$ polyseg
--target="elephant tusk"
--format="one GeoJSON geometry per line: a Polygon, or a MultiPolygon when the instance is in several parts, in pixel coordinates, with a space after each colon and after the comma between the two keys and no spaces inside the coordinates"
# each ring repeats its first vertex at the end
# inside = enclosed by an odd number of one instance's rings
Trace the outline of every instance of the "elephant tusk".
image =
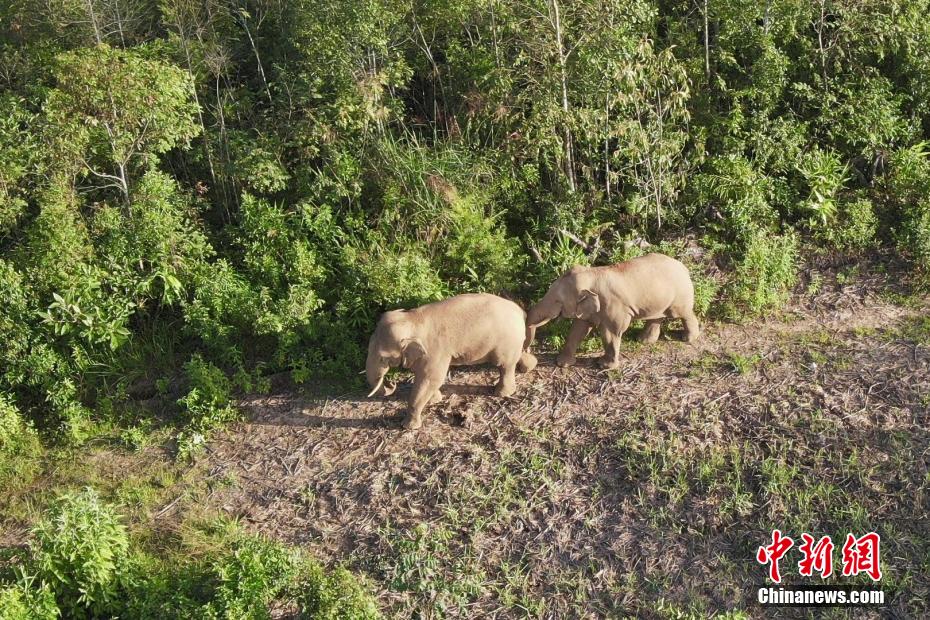
{"type": "Polygon", "coordinates": [[[382,386],[384,380],[384,376],[382,375],[375,387],[372,390],[366,397],[371,398],[382,386]]]}

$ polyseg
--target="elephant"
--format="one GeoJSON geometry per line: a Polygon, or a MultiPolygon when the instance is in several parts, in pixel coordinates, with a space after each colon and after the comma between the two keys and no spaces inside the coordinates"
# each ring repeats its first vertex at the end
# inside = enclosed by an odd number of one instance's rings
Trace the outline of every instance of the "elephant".
{"type": "Polygon", "coordinates": [[[531,372],[538,361],[530,352],[523,350],[526,327],[524,310],[515,303],[493,294],[463,294],[408,310],[390,310],[381,316],[369,342],[366,370],[368,384],[373,387],[368,397],[380,394],[386,396],[392,394],[396,386],[385,383],[385,376],[390,368],[399,366],[413,371],[415,377],[403,426],[408,429],[419,429],[422,424],[422,411],[429,404],[438,403],[442,398],[441,389],[450,366],[489,363],[499,367],[500,378],[495,388],[495,394],[507,397],[516,391],[515,372],[531,372]]]}
{"type": "Polygon", "coordinates": [[[559,366],[574,365],[577,348],[593,326],[599,328],[604,347],[604,356],[597,362],[603,368],[615,368],[619,365],[620,339],[633,320],[644,320],[647,324],[640,341],[651,343],[659,339],[662,320],[682,318],[685,328],[685,340],[690,343],[699,336],[700,327],[693,310],[694,290],[688,269],[681,262],[663,254],[653,253],[612,265],[596,267],[574,266],[554,282],[545,295],[528,313],[525,350],[529,351],[535,336],[536,328],[560,316],[574,320],[563,348],[556,360],[559,366]]]}

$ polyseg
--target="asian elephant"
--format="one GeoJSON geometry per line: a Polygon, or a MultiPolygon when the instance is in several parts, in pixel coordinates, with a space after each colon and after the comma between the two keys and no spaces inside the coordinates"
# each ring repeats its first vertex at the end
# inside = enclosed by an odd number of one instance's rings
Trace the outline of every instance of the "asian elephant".
{"type": "Polygon", "coordinates": [[[489,363],[499,367],[500,379],[495,388],[495,395],[508,396],[516,391],[515,371],[530,372],[538,362],[531,353],[522,351],[526,332],[525,313],[517,304],[491,294],[464,294],[413,309],[388,311],[381,316],[369,343],[366,370],[368,384],[374,387],[368,397],[380,393],[385,396],[393,393],[395,386],[385,384],[385,376],[390,368],[399,366],[414,371],[414,384],[409,398],[407,415],[403,423],[405,428],[416,429],[422,425],[421,413],[426,405],[441,401],[440,387],[444,384],[449,366],[489,363]]]}
{"type": "Polygon", "coordinates": [[[598,363],[604,368],[618,367],[621,337],[633,320],[643,320],[647,323],[640,340],[650,343],[659,339],[662,320],[667,319],[683,319],[687,342],[693,342],[699,335],[699,324],[693,310],[694,290],[688,269],[680,262],[665,255],[653,253],[609,266],[595,267],[575,266],[554,282],[541,300],[530,309],[527,319],[527,336],[524,348],[528,351],[535,337],[536,328],[560,316],[574,320],[557,362],[560,367],[574,364],[576,350],[592,327],[599,327],[605,351],[598,363]]]}

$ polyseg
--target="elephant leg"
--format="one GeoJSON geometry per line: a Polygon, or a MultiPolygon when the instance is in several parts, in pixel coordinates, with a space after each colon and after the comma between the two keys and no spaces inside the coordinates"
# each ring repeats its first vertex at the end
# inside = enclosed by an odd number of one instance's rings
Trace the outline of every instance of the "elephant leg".
{"type": "Polygon", "coordinates": [[[408,411],[403,423],[404,428],[414,430],[422,427],[422,411],[429,404],[444,382],[450,364],[446,362],[442,364],[429,364],[421,372],[416,372],[414,384],[408,403],[408,411]]]}
{"type": "Polygon", "coordinates": [[[440,389],[438,387],[434,392],[430,399],[428,405],[432,405],[440,403],[443,399],[443,395],[440,389]]]}
{"type": "Polygon", "coordinates": [[[591,325],[586,321],[576,318],[573,322],[564,346],[556,361],[559,366],[563,367],[573,365],[576,360],[576,352],[579,346],[591,329],[591,325]]]}
{"type": "Polygon", "coordinates": [[[521,373],[530,373],[537,365],[537,358],[532,354],[527,351],[523,351],[517,365],[516,370],[521,373]]]}
{"type": "Polygon", "coordinates": [[[656,343],[660,336],[661,330],[662,319],[652,320],[646,321],[645,330],[640,334],[639,341],[645,343],[656,343]]]}
{"type": "Polygon", "coordinates": [[[504,365],[499,367],[500,378],[494,390],[495,395],[504,397],[511,396],[516,390],[516,377],[515,379],[516,364],[504,365]]]}
{"type": "Polygon", "coordinates": [[[604,355],[598,361],[599,366],[608,369],[619,367],[619,363],[621,339],[623,334],[629,326],[631,320],[629,316],[624,316],[618,324],[610,326],[606,325],[601,325],[601,335],[604,347],[604,355]]]}
{"type": "Polygon", "coordinates": [[[694,310],[690,310],[682,314],[682,318],[685,328],[685,341],[689,343],[694,342],[700,336],[700,328],[698,320],[693,311],[694,310]]]}

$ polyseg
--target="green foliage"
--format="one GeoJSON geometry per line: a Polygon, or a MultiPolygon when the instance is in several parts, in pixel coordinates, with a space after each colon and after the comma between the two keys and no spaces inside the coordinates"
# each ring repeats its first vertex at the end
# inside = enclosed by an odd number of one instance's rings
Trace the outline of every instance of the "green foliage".
{"type": "Polygon", "coordinates": [[[836,201],[836,195],[846,181],[846,168],[836,153],[815,148],[809,152],[803,155],[798,165],[798,169],[809,190],[808,198],[802,202],[800,206],[803,211],[809,214],[811,226],[821,225],[825,226],[836,217],[837,208],[836,201]]]}
{"type": "Polygon", "coordinates": [[[204,610],[206,618],[266,619],[271,617],[268,611],[269,603],[280,595],[290,578],[293,570],[293,560],[284,548],[256,538],[247,538],[236,544],[231,552],[213,563],[212,570],[218,581],[211,601],[204,610]]]}
{"type": "Polygon", "coordinates": [[[373,620],[381,617],[374,600],[357,577],[344,568],[338,567],[326,573],[318,563],[304,558],[297,567],[297,577],[292,588],[295,592],[299,607],[303,616],[316,620],[373,620]]]}
{"type": "MultiPolygon", "coordinates": [[[[805,243],[852,254],[887,245],[924,277],[930,272],[930,176],[926,145],[930,117],[930,39],[923,24],[929,1],[880,3],[714,2],[624,0],[530,3],[347,1],[207,5],[169,0],[146,12],[89,3],[9,3],[0,12],[9,44],[0,47],[4,91],[0,106],[0,284],[9,302],[0,308],[0,389],[36,429],[76,443],[86,439],[96,419],[125,409],[132,389],[157,379],[184,384],[183,361],[251,377],[289,370],[298,383],[317,376],[347,384],[357,380],[367,337],[380,312],[479,289],[532,301],[571,265],[631,258],[648,247],[684,256],[694,275],[698,310],[742,317],[783,304],[805,243]],[[689,261],[672,240],[686,238],[714,251],[711,258],[689,261]],[[159,351],[155,365],[142,358],[159,351]]],[[[231,408],[198,386],[159,397],[181,403],[174,423],[183,455],[195,450],[212,428],[233,417],[231,408]]]]}
{"type": "Polygon", "coordinates": [[[31,170],[37,163],[37,155],[39,148],[36,132],[32,126],[35,122],[35,117],[28,110],[23,99],[8,93],[0,96],[0,240],[14,229],[21,219],[28,205],[26,181],[31,170]]]}
{"type": "Polygon", "coordinates": [[[797,279],[798,241],[797,236],[793,233],[777,235],[763,231],[756,231],[749,239],[742,256],[737,260],[730,280],[725,289],[727,312],[730,316],[756,315],[769,308],[776,308],[784,303],[797,279]]]}
{"type": "Polygon", "coordinates": [[[721,288],[720,283],[714,278],[700,271],[700,266],[694,266],[689,269],[694,287],[694,311],[699,316],[706,316],[716,299],[721,288]]]}
{"type": "Polygon", "coordinates": [[[18,582],[5,585],[0,584],[0,618],[7,620],[55,620],[61,616],[61,612],[55,600],[55,596],[48,584],[37,585],[36,578],[22,574],[18,582]]]}
{"type": "Polygon", "coordinates": [[[373,600],[359,580],[345,569],[324,570],[319,563],[299,551],[261,538],[243,534],[235,527],[218,537],[211,557],[199,558],[183,553],[158,559],[132,544],[116,510],[90,489],[60,496],[35,527],[30,559],[17,569],[17,579],[0,583],[0,617],[27,620],[49,620],[59,617],[187,617],[229,619],[269,619],[273,608],[280,604],[298,609],[303,617],[322,620],[350,619],[371,620],[381,617],[373,600]]]}
{"type": "Polygon", "coordinates": [[[66,52],[56,59],[56,88],[49,93],[45,108],[48,121],[55,130],[53,136],[61,152],[72,156],[77,170],[104,186],[116,186],[128,201],[130,169],[150,162],[153,155],[164,153],[194,137],[200,131],[194,121],[196,111],[190,74],[166,63],[147,59],[139,51],[113,48],[103,43],[95,47],[66,52]]]}
{"type": "Polygon", "coordinates": [[[877,244],[878,222],[872,201],[865,197],[853,197],[847,200],[840,201],[835,223],[815,232],[817,237],[840,249],[853,252],[862,251],[877,244]]]}
{"type": "Polygon", "coordinates": [[[885,181],[886,201],[894,222],[891,227],[894,240],[899,251],[914,263],[925,278],[930,271],[930,154],[927,143],[923,142],[908,148],[896,151],[889,162],[890,174],[885,181]]]}
{"type": "Polygon", "coordinates": [[[209,361],[205,361],[201,355],[195,354],[184,366],[184,372],[189,384],[189,390],[178,402],[184,414],[186,429],[178,437],[178,453],[180,458],[189,458],[202,447],[209,432],[237,418],[238,414],[232,403],[232,385],[230,380],[222,370],[209,361]]]}
{"type": "Polygon", "coordinates": [[[115,602],[119,587],[119,574],[127,555],[129,541],[126,529],[113,509],[105,504],[93,489],[88,488],[80,492],[61,496],[50,510],[34,528],[33,554],[38,575],[55,593],[59,605],[71,614],[101,613],[115,602]]]}
{"type": "Polygon", "coordinates": [[[41,447],[38,436],[28,421],[24,420],[8,395],[0,392],[0,493],[4,493],[29,481],[38,470],[38,459],[41,454],[41,447]]]}

